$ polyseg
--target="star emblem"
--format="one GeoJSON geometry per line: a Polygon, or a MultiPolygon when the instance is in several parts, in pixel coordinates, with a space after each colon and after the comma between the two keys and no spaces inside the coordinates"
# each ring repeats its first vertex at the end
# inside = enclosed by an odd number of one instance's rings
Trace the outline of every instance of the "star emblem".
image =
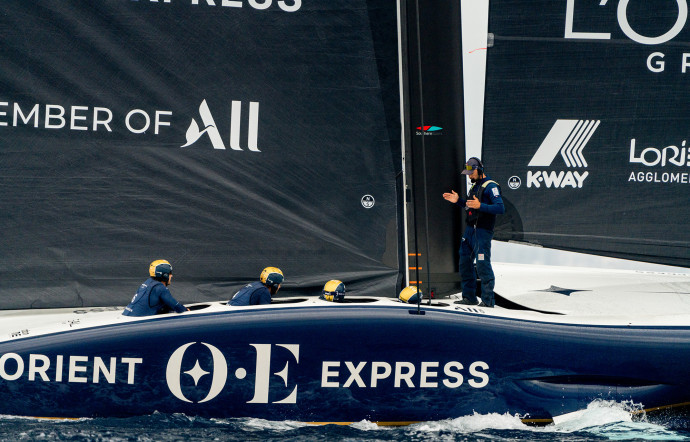
{"type": "Polygon", "coordinates": [[[537,291],[558,293],[566,296],[570,296],[571,293],[583,291],[592,291],[590,290],[585,290],[571,289],[563,288],[551,285],[550,288],[542,290],[535,290],[537,291]]]}
{"type": "Polygon", "coordinates": [[[183,373],[190,375],[194,380],[195,384],[195,387],[198,383],[198,380],[205,375],[210,373],[201,368],[199,364],[199,361],[197,360],[195,365],[191,370],[187,371],[183,373]]]}

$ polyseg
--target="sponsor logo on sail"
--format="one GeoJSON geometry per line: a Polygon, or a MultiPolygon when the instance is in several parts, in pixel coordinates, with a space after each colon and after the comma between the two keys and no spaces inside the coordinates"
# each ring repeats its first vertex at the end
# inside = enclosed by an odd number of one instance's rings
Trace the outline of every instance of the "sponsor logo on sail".
{"type": "MultiPolygon", "coordinates": [[[[556,121],[527,166],[534,167],[550,168],[560,152],[565,167],[571,169],[583,169],[589,167],[582,152],[600,124],[600,120],[567,120],[563,119],[556,121]]],[[[582,188],[589,172],[576,170],[530,170],[527,174],[527,188],[541,188],[543,184],[545,188],[582,188]]],[[[513,185],[509,184],[510,189],[515,189],[519,187],[518,181],[511,179],[513,185]]]]}
{"type": "MultiPolygon", "coordinates": [[[[107,107],[82,105],[65,106],[58,104],[44,104],[38,103],[26,104],[18,102],[0,101],[0,131],[18,128],[37,130],[64,130],[89,132],[97,136],[104,132],[115,133],[126,133],[143,136],[157,136],[162,135],[173,126],[173,112],[168,110],[148,110],[137,108],[119,114],[107,107]]],[[[260,152],[258,144],[260,102],[247,102],[232,100],[228,109],[230,128],[227,146],[234,151],[248,150],[254,152],[260,152]]],[[[196,144],[195,148],[208,143],[216,150],[226,150],[226,142],[221,135],[219,127],[206,99],[203,99],[198,108],[198,115],[191,116],[191,120],[179,119],[175,121],[190,121],[185,134],[186,141],[177,145],[185,148],[196,144]]]]}
{"type": "MultiPolygon", "coordinates": [[[[186,133],[186,143],[180,147],[187,147],[195,143],[204,136],[208,136],[214,149],[225,150],[225,145],[205,98],[199,106],[200,125],[193,117],[186,133]]],[[[243,150],[240,144],[240,132],[242,108],[242,101],[232,101],[231,112],[231,125],[230,130],[229,145],[232,150],[243,150]]],[[[249,151],[260,152],[258,145],[258,126],[259,102],[249,102],[249,120],[247,140],[247,147],[249,151]]]]}
{"type": "Polygon", "coordinates": [[[688,172],[678,171],[678,167],[685,168],[690,167],[690,147],[687,146],[687,140],[684,140],[680,143],[657,148],[658,147],[650,146],[638,150],[637,144],[637,140],[633,138],[630,143],[629,160],[630,164],[636,165],[644,170],[630,171],[628,182],[664,183],[675,184],[686,184],[690,183],[690,175],[688,172]],[[649,168],[655,169],[650,171],[649,168]]]}
{"type": "Polygon", "coordinates": [[[427,125],[425,126],[420,126],[416,127],[416,135],[430,136],[431,135],[442,135],[442,132],[443,128],[439,126],[431,125],[427,125]]]}
{"type": "Polygon", "coordinates": [[[374,207],[375,203],[375,199],[372,195],[366,194],[368,195],[364,195],[361,199],[361,203],[364,208],[368,209],[374,207]]]}
{"type": "MultiPolygon", "coordinates": [[[[656,36],[646,36],[642,35],[633,29],[628,19],[628,6],[631,0],[619,0],[616,11],[617,20],[621,31],[629,38],[638,43],[648,45],[656,45],[668,42],[674,38],[681,32],[685,25],[688,17],[688,9],[687,0],[676,0],[677,6],[677,15],[675,23],[663,34],[656,36]]],[[[567,0],[566,10],[565,31],[565,38],[580,39],[611,39],[611,32],[574,31],[574,18],[576,14],[576,0],[567,0]]],[[[615,2],[607,0],[601,0],[598,6],[610,8],[615,6],[615,2]]],[[[586,23],[590,23],[579,16],[581,22],[586,23]]],[[[583,0],[578,1],[584,3],[583,0]]]]}
{"type": "Polygon", "coordinates": [[[509,188],[514,190],[519,188],[522,184],[521,179],[517,176],[511,176],[508,181],[508,186],[509,188]]]}
{"type": "MultiPolygon", "coordinates": [[[[0,127],[32,127],[36,129],[81,131],[103,132],[101,131],[113,132],[116,123],[114,113],[110,108],[99,106],[75,105],[66,107],[59,104],[44,104],[36,103],[29,105],[17,102],[0,101],[0,127]]],[[[120,118],[118,124],[124,124],[128,131],[134,134],[139,134],[147,132],[153,129],[154,134],[158,135],[164,127],[171,125],[169,119],[172,115],[171,111],[162,110],[148,111],[136,108],[127,112],[126,116],[120,118]]]]}
{"type": "Polygon", "coordinates": [[[275,9],[276,7],[285,12],[294,12],[300,9],[302,5],[302,0],[279,0],[274,2],[273,0],[130,0],[131,2],[165,4],[182,3],[194,6],[205,6],[225,8],[242,8],[247,5],[256,10],[265,10],[270,8],[275,9]]]}
{"type": "MultiPolygon", "coordinates": [[[[685,27],[688,19],[688,7],[687,0],[676,0],[674,5],[672,1],[663,3],[666,7],[672,9],[675,14],[675,21],[657,35],[644,35],[634,28],[631,22],[635,23],[635,17],[631,17],[629,10],[630,0],[620,0],[616,7],[616,2],[607,0],[600,0],[599,5],[605,13],[615,8],[615,14],[619,29],[631,40],[637,43],[650,46],[659,45],[673,41],[685,27]]],[[[591,40],[608,40],[612,39],[611,32],[600,32],[604,30],[608,31],[612,29],[596,29],[582,25],[576,31],[574,22],[589,24],[595,22],[601,23],[601,20],[587,20],[587,12],[591,13],[593,9],[582,0],[567,0],[565,20],[564,38],[568,39],[591,40]]],[[[655,51],[647,57],[646,66],[650,72],[659,73],[665,70],[664,52],[655,51]]],[[[681,73],[686,73],[690,65],[690,53],[683,53],[681,57],[681,73]]],[[[665,11],[657,11],[657,16],[661,17],[665,11]]],[[[645,17],[644,23],[649,21],[649,17],[645,17]]]]}

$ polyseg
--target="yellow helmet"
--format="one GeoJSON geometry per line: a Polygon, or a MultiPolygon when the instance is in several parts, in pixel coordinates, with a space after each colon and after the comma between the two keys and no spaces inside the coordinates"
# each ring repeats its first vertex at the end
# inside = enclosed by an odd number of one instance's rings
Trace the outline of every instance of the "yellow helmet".
{"type": "Polygon", "coordinates": [[[149,270],[149,274],[152,278],[157,279],[168,281],[169,277],[172,273],[172,267],[170,263],[166,260],[154,260],[150,265],[149,270]]]}
{"type": "Polygon", "coordinates": [[[260,281],[269,287],[274,287],[279,285],[284,281],[284,276],[282,272],[279,268],[273,267],[266,267],[262,272],[260,276],[260,281]]]}
{"type": "Polygon", "coordinates": [[[408,286],[401,291],[398,297],[400,300],[406,303],[415,304],[421,301],[423,294],[416,286],[408,286]]]}
{"type": "Polygon", "coordinates": [[[341,281],[337,280],[329,280],[324,286],[320,299],[322,299],[333,302],[341,302],[344,300],[345,292],[345,286],[341,281]]]}

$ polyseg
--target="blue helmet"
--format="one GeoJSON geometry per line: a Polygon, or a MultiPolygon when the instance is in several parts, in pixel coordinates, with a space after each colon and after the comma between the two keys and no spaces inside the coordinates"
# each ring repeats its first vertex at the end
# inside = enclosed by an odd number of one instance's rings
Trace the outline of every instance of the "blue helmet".
{"type": "Polygon", "coordinates": [[[408,286],[400,292],[398,298],[403,302],[413,304],[415,304],[422,301],[423,293],[415,286],[408,286]]]}
{"type": "Polygon", "coordinates": [[[333,302],[343,302],[345,295],[345,286],[341,281],[337,280],[329,280],[324,286],[320,299],[322,299],[333,302]]]}

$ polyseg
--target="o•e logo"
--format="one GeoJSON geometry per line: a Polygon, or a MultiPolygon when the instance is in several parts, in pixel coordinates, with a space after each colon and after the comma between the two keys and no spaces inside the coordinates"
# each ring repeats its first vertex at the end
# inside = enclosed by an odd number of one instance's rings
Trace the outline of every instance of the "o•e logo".
{"type": "MultiPolygon", "coordinates": [[[[182,361],[184,357],[186,350],[197,342],[192,342],[183,345],[176,349],[171,356],[168,362],[166,370],[166,379],[168,387],[175,397],[186,402],[192,402],[182,393],[180,382],[182,361]]],[[[210,350],[213,360],[213,367],[212,384],[206,397],[197,403],[207,402],[215,398],[223,389],[227,380],[227,361],[219,349],[208,343],[200,342],[210,350]]],[[[201,377],[209,373],[201,368],[198,359],[193,369],[183,372],[193,377],[196,386],[201,377]]]]}

